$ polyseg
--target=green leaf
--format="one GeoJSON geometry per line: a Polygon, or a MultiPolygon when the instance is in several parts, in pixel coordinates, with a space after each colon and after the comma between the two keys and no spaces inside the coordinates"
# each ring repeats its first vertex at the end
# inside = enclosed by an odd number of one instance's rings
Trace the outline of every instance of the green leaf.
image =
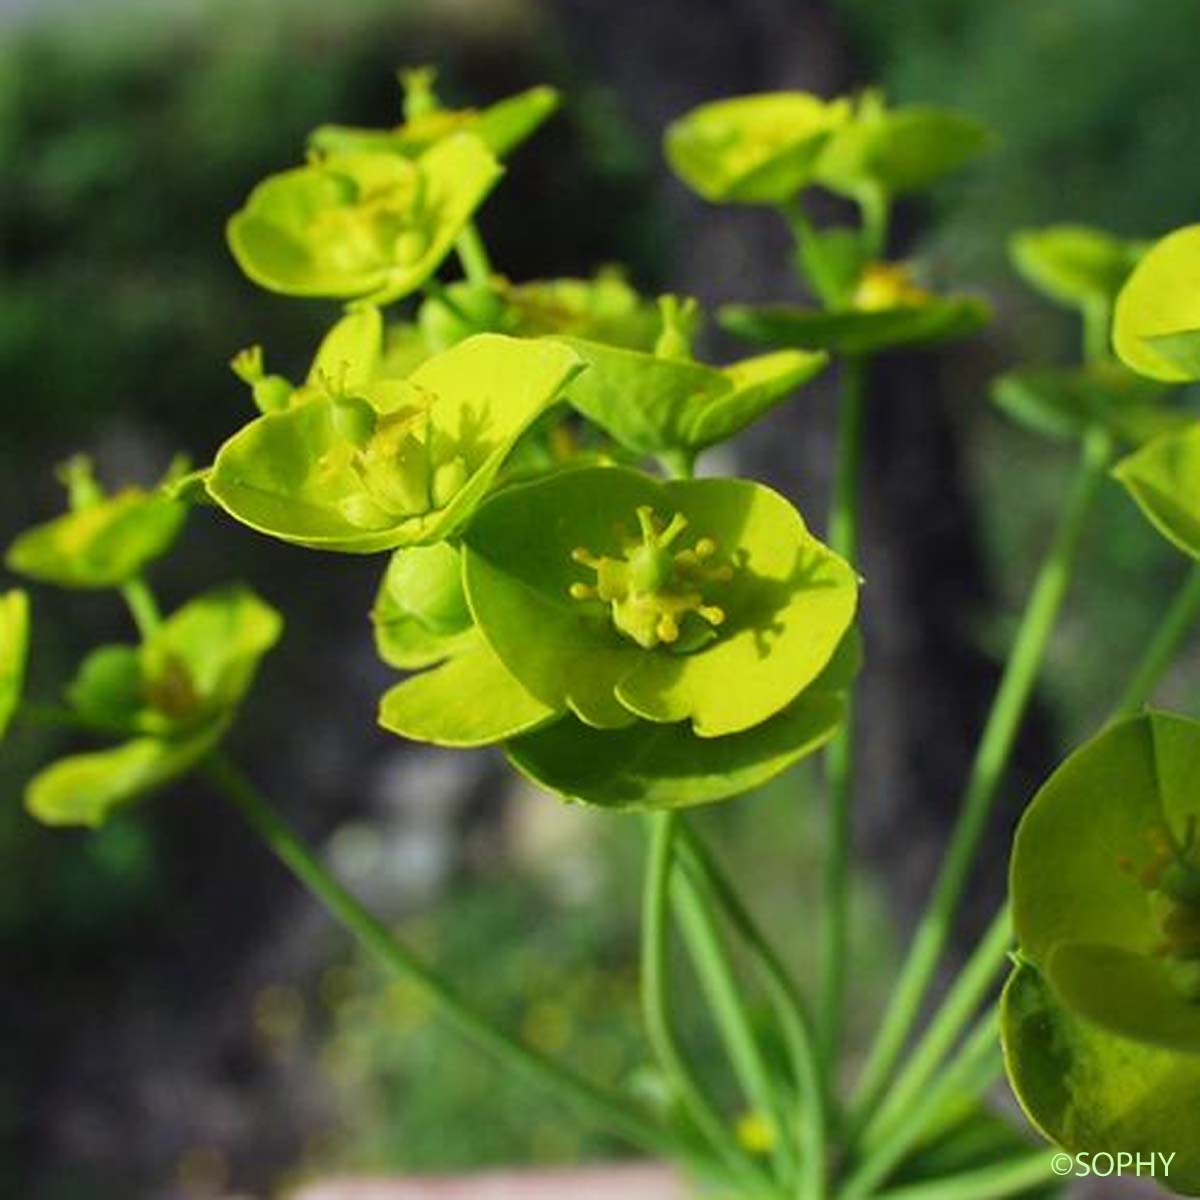
{"type": "Polygon", "coordinates": [[[403,737],[444,746],[467,748],[492,744],[526,732],[561,714],[537,700],[518,683],[476,630],[450,659],[391,688],[380,702],[379,725],[403,737]]]}
{"type": "Polygon", "coordinates": [[[1187,554],[1200,559],[1200,424],[1193,423],[1190,428],[1161,435],[1119,462],[1113,472],[1157,530],[1187,554]]]}
{"type": "Polygon", "coordinates": [[[30,627],[29,604],[27,593],[18,589],[12,589],[0,595],[0,740],[2,740],[20,702],[27,662],[30,627]]]}
{"type": "Polygon", "coordinates": [[[502,169],[478,137],[462,132],[439,142],[414,161],[392,154],[359,152],[334,155],[270,177],[254,189],[245,206],[230,221],[226,230],[230,248],[245,274],[260,286],[289,295],[367,298],[384,305],[416,290],[434,273],[475,211],[499,179],[502,169]]]}
{"type": "Polygon", "coordinates": [[[812,181],[815,165],[831,134],[848,119],[849,105],[844,100],[829,102],[803,92],[780,92],[744,96],[703,104],[672,123],[666,131],[664,144],[667,160],[677,175],[701,196],[713,202],[784,205],[812,181]]]}
{"type": "Polygon", "coordinates": [[[9,569],[28,578],[66,588],[89,589],[119,587],[141,573],[148,564],[170,550],[182,529],[188,507],[161,491],[151,492],[131,487],[105,498],[90,476],[90,465],[82,458],[63,469],[69,474],[83,472],[74,511],[21,533],[10,546],[5,561],[9,569]]]}
{"type": "Polygon", "coordinates": [[[561,100],[556,90],[546,86],[537,86],[498,102],[481,111],[471,109],[453,110],[437,108],[408,120],[393,129],[378,130],[328,124],[318,127],[309,135],[309,145],[313,150],[326,154],[379,152],[415,157],[454,133],[469,132],[480,138],[495,156],[502,158],[519,146],[557,110],[561,100]]]}
{"type": "Polygon", "coordinates": [[[1139,445],[1165,432],[1194,423],[1195,417],[1165,404],[1171,393],[1165,388],[1114,363],[1097,363],[1075,368],[1021,368],[1005,373],[991,382],[991,398],[1015,423],[1043,436],[1067,440],[1080,438],[1093,426],[1100,425],[1128,444],[1139,445]]]}
{"type": "Polygon", "coordinates": [[[1118,356],[1133,370],[1166,382],[1183,382],[1200,379],[1200,287],[1197,282],[1200,265],[1200,224],[1178,229],[1153,245],[1138,264],[1118,296],[1114,316],[1113,341],[1118,356]]]}
{"type": "Polygon", "coordinates": [[[1049,1139],[1074,1154],[1122,1151],[1147,1158],[1159,1155],[1171,1157],[1167,1171],[1156,1156],[1158,1184],[1178,1194],[1200,1195],[1200,1144],[1195,1117],[1200,1101],[1200,1056],[1165,1050],[1116,1036],[1081,1019],[1062,1006],[1034,964],[1021,963],[1005,987],[1002,1004],[1002,1032],[1008,1076],[1017,1097],[1032,1123],[1049,1139]]]}
{"type": "Polygon", "coordinates": [[[589,367],[569,388],[566,396],[573,406],[629,449],[650,454],[679,450],[696,452],[727,439],[777,405],[827,365],[826,355],[787,351],[746,359],[722,369],[578,339],[564,339],[589,367]]]}
{"type": "Polygon", "coordinates": [[[924,190],[978,156],[990,146],[993,137],[984,125],[963,113],[922,105],[888,109],[878,92],[867,92],[860,98],[849,121],[843,124],[829,141],[817,163],[816,180],[830,189],[855,197],[868,188],[879,188],[892,195],[924,190]]]}
{"type": "Polygon", "coordinates": [[[1041,971],[1060,1003],[1074,1014],[1136,1041],[1200,1053],[1200,980],[1195,959],[1200,950],[1200,862],[1194,861],[1200,806],[1194,783],[1200,775],[1200,723],[1162,713],[1149,713],[1113,725],[1069,757],[1037,794],[1022,819],[1015,841],[1010,875],[1014,925],[1022,953],[1041,971]]]}
{"type": "Polygon", "coordinates": [[[334,400],[316,400],[284,412],[263,416],[233,436],[219,451],[208,486],[211,496],[232,516],[260,532],[311,548],[366,553],[440,541],[455,532],[485,495],[514,444],[583,364],[565,345],[480,334],[422,363],[406,381],[379,381],[363,391],[379,417],[375,433],[362,444],[350,439],[334,400]]]}
{"type": "Polygon", "coordinates": [[[188,770],[216,744],[222,730],[212,726],[201,735],[174,741],[150,737],[138,738],[111,749],[66,757],[48,766],[31,780],[25,792],[25,807],[34,818],[49,826],[85,826],[98,829],[117,809],[157,789],[188,770]]]}
{"type": "Polygon", "coordinates": [[[414,669],[430,665],[452,656],[476,640],[461,581],[461,558],[457,549],[443,542],[426,547],[416,547],[395,551],[383,577],[371,615],[378,653],[384,662],[402,669],[414,669]]]}
{"type": "Polygon", "coordinates": [[[828,312],[789,305],[726,305],[718,311],[718,324],[733,334],[764,345],[795,347],[810,350],[824,350],[834,354],[871,354],[897,347],[916,347],[964,337],[985,326],[991,313],[984,301],[973,298],[947,298],[875,311],[828,312]]]}
{"type": "Polygon", "coordinates": [[[544,704],[557,710],[569,708],[587,725],[619,729],[639,718],[665,723],[689,720],[699,737],[717,737],[753,728],[785,707],[821,674],[853,619],[858,581],[850,568],[808,533],[798,513],[784,499],[761,485],[727,478],[662,482],[623,468],[582,468],[502,490],[480,509],[465,534],[464,580],[471,610],[485,637],[514,676],[544,704]],[[687,535],[669,543],[669,558],[682,553],[695,564],[696,582],[671,574],[686,568],[664,564],[667,582],[644,588],[637,583],[637,560],[650,552],[634,532],[643,518],[654,527],[656,546],[668,521],[686,520],[687,535]],[[625,580],[612,601],[576,597],[598,565],[601,583],[625,580]],[[666,632],[661,633],[664,607],[686,595],[666,632]],[[702,620],[699,605],[720,609],[702,620]],[[694,549],[706,541],[701,559],[697,564],[694,549]]]}
{"type": "Polygon", "coordinates": [[[1009,253],[1014,267],[1030,286],[1051,300],[1069,307],[1083,309],[1095,304],[1110,305],[1145,251],[1146,243],[1116,237],[1102,230],[1078,224],[1058,224],[1039,229],[1017,231],[1009,240],[1009,253]]]}
{"type": "MultiPolygon", "coordinates": [[[[845,696],[851,670],[831,668],[783,710],[749,730],[720,737],[698,738],[686,722],[665,725],[642,722],[619,730],[598,730],[570,716],[539,731],[514,739],[505,748],[512,765],[539,786],[566,798],[617,810],[680,808],[723,800],[756,788],[826,743],[836,731],[845,715],[845,696]]],[[[853,667],[856,651],[852,645],[838,657],[853,667]]]]}

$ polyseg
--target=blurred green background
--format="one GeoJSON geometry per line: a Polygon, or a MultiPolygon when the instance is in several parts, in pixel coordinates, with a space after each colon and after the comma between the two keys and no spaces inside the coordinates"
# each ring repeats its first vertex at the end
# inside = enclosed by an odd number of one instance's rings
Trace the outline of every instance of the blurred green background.
{"type": "MultiPolygon", "coordinates": [[[[715,218],[664,175],[655,138],[664,121],[710,95],[783,86],[832,90],[880,80],[897,100],[955,104],[989,121],[1001,139],[988,160],[901,218],[902,235],[946,276],[992,296],[999,318],[987,336],[927,367],[897,366],[940,424],[936,469],[953,473],[960,557],[901,600],[872,594],[892,635],[953,587],[953,621],[936,645],[944,696],[985,693],[1071,466],[1071,453],[1006,426],[986,405],[987,377],[1014,361],[1068,361],[1076,352],[1072,321],[1024,294],[1007,269],[1003,243],[1011,229],[1065,219],[1148,237],[1194,218],[1200,180],[1193,79],[1200,34],[1191,0],[1095,0],[766,3],[751,9],[732,0],[535,4],[520,0],[61,2],[0,8],[0,374],[7,392],[0,449],[2,537],[58,509],[52,465],[79,447],[93,451],[108,479],[153,479],[176,448],[202,459],[247,412],[244,390],[223,365],[241,345],[260,340],[284,373],[299,370],[333,308],[269,297],[241,279],[222,245],[222,222],[258,178],[296,160],[307,129],[324,120],[384,125],[397,113],[396,66],[436,61],[448,101],[484,101],[544,80],[565,90],[565,111],[519,155],[481,221],[495,261],[515,278],[575,273],[620,260],[646,290],[731,276],[747,300],[778,286],[777,248],[758,213],[715,218]]],[[[356,956],[197,782],[88,836],[39,830],[21,812],[20,783],[60,742],[26,730],[6,743],[0,763],[0,1176],[5,1194],[43,1200],[270,1194],[300,1177],[338,1169],[433,1170],[490,1162],[567,1160],[619,1151],[443,1033],[419,1003],[356,956]]],[[[485,758],[463,767],[399,748],[373,729],[374,699],[390,680],[372,657],[365,618],[379,567],[287,551],[203,513],[155,580],[168,604],[223,578],[246,577],[288,615],[288,639],[269,664],[235,746],[311,840],[475,1001],[598,1077],[654,1095],[637,1029],[634,937],[640,830],[526,794],[485,758]]],[[[1095,722],[1182,569],[1112,488],[1047,674],[1027,769],[1034,773],[1095,722]]],[[[761,795],[703,817],[725,855],[742,868],[803,978],[812,962],[811,915],[822,851],[810,777],[803,771],[761,795]]],[[[31,690],[49,698],[91,644],[128,635],[115,600],[37,592],[31,690]]],[[[886,919],[888,886],[905,891],[906,848],[858,898],[855,1032],[861,1037],[885,987],[896,934],[886,919]]],[[[899,820],[886,785],[863,817],[866,845],[899,820]]],[[[1162,694],[1183,707],[1193,698],[1200,663],[1192,654],[1162,694]]],[[[819,448],[828,406],[775,429],[819,448]]],[[[925,729],[897,726],[903,754],[919,758],[938,731],[933,715],[925,729]]],[[[950,791],[914,827],[931,837],[945,824],[950,791]]],[[[820,494],[797,467],[793,487],[808,505],[820,494]]],[[[709,1035],[694,1013],[689,1033],[702,1052],[709,1035]]],[[[883,702],[871,719],[899,722],[883,702]]]]}

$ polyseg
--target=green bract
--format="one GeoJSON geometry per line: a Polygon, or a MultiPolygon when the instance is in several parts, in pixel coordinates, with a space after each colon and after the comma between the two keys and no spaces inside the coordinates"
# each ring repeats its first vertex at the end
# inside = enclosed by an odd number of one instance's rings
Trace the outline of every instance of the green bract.
{"type": "Polygon", "coordinates": [[[694,453],[727,439],[777,405],[828,365],[825,354],[789,350],[766,354],[717,368],[696,362],[674,361],[635,351],[572,338],[567,342],[591,368],[570,386],[567,397],[572,405],[628,448],[650,454],[682,449],[694,453]]]}
{"type": "Polygon", "coordinates": [[[460,552],[447,542],[395,551],[379,588],[371,615],[378,653],[385,663],[403,669],[422,668],[444,660],[477,641],[462,585],[460,552]]]}
{"type": "Polygon", "coordinates": [[[535,728],[560,715],[554,708],[541,702],[518,682],[475,628],[463,633],[444,662],[393,687],[381,700],[379,722],[386,729],[407,738],[453,747],[476,747],[502,741],[535,728]]]}
{"type": "Polygon", "coordinates": [[[701,105],[670,125],[665,136],[665,154],[673,170],[690,186],[707,200],[772,205],[784,205],[812,181],[815,165],[829,138],[848,118],[850,105],[844,100],[829,102],[804,92],[780,92],[739,97],[701,105]]]}
{"type": "Polygon", "coordinates": [[[20,702],[24,680],[29,638],[29,606],[27,594],[19,589],[12,589],[0,595],[0,740],[4,736],[15,711],[20,702]]]}
{"type": "Polygon", "coordinates": [[[1100,426],[1109,430],[1118,440],[1138,446],[1163,433],[1194,423],[1193,415],[1166,406],[1165,400],[1172,393],[1161,385],[1137,375],[1116,363],[1102,362],[1074,368],[1020,368],[1001,375],[991,385],[992,400],[1015,421],[1033,431],[1053,438],[1072,439],[1084,436],[1089,429],[1100,426]]]}
{"type": "Polygon", "coordinates": [[[309,135],[310,148],[324,153],[383,152],[415,157],[452,134],[465,131],[476,135],[496,157],[503,157],[525,140],[559,107],[560,99],[556,90],[546,86],[534,87],[482,109],[443,109],[432,92],[437,73],[428,68],[419,68],[399,74],[405,93],[405,121],[391,129],[378,130],[328,124],[320,126],[309,135]]]}
{"type": "Polygon", "coordinates": [[[461,526],[488,490],[513,444],[583,365],[565,345],[485,334],[473,337],[421,364],[406,380],[375,380],[350,394],[332,395],[260,417],[228,440],[218,453],[207,485],[213,498],[234,517],[265,534],[314,548],[354,552],[370,552],[443,540],[461,526]]]}
{"type": "Polygon", "coordinates": [[[1158,1183],[1176,1193],[1200,1195],[1200,1140],[1197,1136],[1196,1112],[1200,1106],[1200,1057],[1121,1037],[1080,1018],[1061,1003],[1035,966],[1025,963],[1018,967],[1005,988],[1002,1005],[1002,1031],[1008,1077],[1020,1102],[1033,1124],[1048,1138],[1073,1153],[1124,1152],[1147,1158],[1160,1154],[1170,1160],[1169,1174],[1158,1170],[1158,1183]]]}
{"type": "Polygon", "coordinates": [[[690,720],[695,734],[708,739],[751,729],[786,707],[824,671],[853,618],[858,584],[852,569],[808,533],[798,513],[772,490],[747,481],[721,479],[662,482],[628,469],[599,467],[575,470],[502,490],[481,508],[465,533],[464,579],[470,607],[481,632],[507,670],[540,703],[560,714],[570,710],[586,724],[603,729],[621,729],[640,719],[666,723],[690,720]]]}
{"type": "Polygon", "coordinates": [[[1168,382],[1182,382],[1200,379],[1200,225],[1192,225],[1171,233],[1153,245],[1130,276],[1116,302],[1113,337],[1116,352],[1127,365],[1145,375],[1168,382]]]}
{"type": "Polygon", "coordinates": [[[686,723],[662,724],[642,722],[616,730],[595,729],[572,716],[509,742],[505,750],[512,764],[535,783],[565,797],[613,809],[676,808],[712,802],[740,794],[758,786],[828,742],[844,719],[847,689],[858,663],[858,645],[852,631],[829,666],[790,704],[752,729],[719,737],[698,737],[686,723]]]}
{"type": "MultiPolygon", "coordinates": [[[[79,455],[63,466],[61,476],[68,488],[72,511],[18,536],[8,550],[5,562],[10,570],[31,579],[68,588],[104,588],[122,586],[172,547],[186,519],[187,506],[161,491],[148,492],[134,486],[105,497],[93,477],[89,459],[79,455]]],[[[181,464],[175,464],[161,486],[169,487],[181,464]]]]}
{"type": "Polygon", "coordinates": [[[173,614],[140,647],[112,646],[101,648],[88,657],[68,691],[68,699],[81,718],[101,729],[130,733],[131,739],[114,748],[60,759],[35,776],[26,790],[26,805],[32,815],[47,824],[100,826],[112,811],[180,775],[217,744],[252,681],[259,661],[280,635],[281,621],[277,613],[245,588],[226,588],[198,597],[173,614]]]}
{"type": "Polygon", "coordinates": [[[895,347],[928,345],[969,335],[985,325],[991,313],[985,301],[969,297],[940,298],[929,296],[919,301],[911,300],[881,308],[829,312],[792,305],[725,305],[719,310],[718,321],[725,329],[748,340],[766,345],[785,346],[849,355],[872,354],[895,347]]]}
{"type": "Polygon", "coordinates": [[[390,376],[385,369],[385,335],[382,317],[377,306],[362,304],[336,322],[323,339],[314,357],[304,384],[298,388],[282,376],[267,373],[262,348],[256,344],[239,353],[230,363],[234,372],[250,386],[256,406],[264,413],[275,412],[298,403],[335,394],[355,394],[376,378],[390,376]]]}
{"type": "Polygon", "coordinates": [[[1200,424],[1193,423],[1186,429],[1161,435],[1119,462],[1114,472],[1155,527],[1175,545],[1194,557],[1200,558],[1200,424]]]}
{"type": "Polygon", "coordinates": [[[1082,225],[1060,224],[1039,229],[1019,231],[1010,238],[1009,253],[1015,268],[1032,287],[1053,301],[1071,307],[1083,309],[1096,304],[1110,305],[1146,249],[1146,243],[1116,237],[1102,230],[1082,225]]]}
{"type": "Polygon", "coordinates": [[[866,91],[858,100],[851,119],[836,130],[817,163],[816,181],[833,190],[859,198],[868,190],[893,195],[922,190],[965,164],[988,147],[992,137],[984,125],[962,113],[921,105],[888,109],[880,92],[866,91]]]}
{"type": "Polygon", "coordinates": [[[254,189],[244,208],[232,217],[226,229],[230,248],[246,276],[268,289],[297,296],[358,297],[386,303],[413,292],[433,274],[474,212],[500,177],[502,169],[482,141],[470,133],[458,133],[438,142],[414,160],[393,154],[355,151],[315,157],[309,164],[270,177],[254,189]]]}
{"type": "Polygon", "coordinates": [[[1149,713],[1116,724],[1069,757],[1039,792],[1023,817],[1016,836],[1011,872],[1014,925],[1023,955],[1041,972],[1058,1002],[1075,1015],[1134,1041],[1200,1054],[1200,791],[1200,723],[1161,713],[1149,713]]]}
{"type": "Polygon", "coordinates": [[[602,270],[594,279],[549,279],[515,284],[496,276],[487,288],[463,280],[445,287],[444,295],[430,297],[420,306],[419,325],[430,350],[441,350],[484,328],[517,336],[565,335],[632,349],[652,350],[661,327],[656,305],[641,298],[619,272],[602,270]]]}

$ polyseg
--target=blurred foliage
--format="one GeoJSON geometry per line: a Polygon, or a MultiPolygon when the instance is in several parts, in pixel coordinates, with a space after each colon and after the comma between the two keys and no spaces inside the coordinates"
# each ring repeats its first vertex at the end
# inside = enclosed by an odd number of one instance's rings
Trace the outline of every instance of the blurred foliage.
{"type": "MultiPolygon", "coordinates": [[[[942,379],[958,425],[987,558],[1008,612],[1017,612],[1043,548],[1047,514],[1056,511],[1073,467],[1073,455],[981,410],[987,378],[1012,363],[1067,364],[1080,360],[1078,322],[1029,292],[1007,260],[1006,245],[1013,230],[1082,221],[1131,238],[1151,238],[1195,218],[1200,175],[1191,108],[1200,37],[1191,0],[1158,0],[1152,11],[1124,0],[1041,0],[1034,4],[996,3],[992,0],[909,0],[905,5],[836,0],[863,78],[880,82],[896,102],[931,102],[964,109],[998,132],[998,144],[971,170],[942,188],[921,224],[931,230],[924,244],[950,278],[984,287],[999,300],[1000,321],[990,354],[952,363],[942,379]]],[[[1186,567],[1179,557],[1163,547],[1126,497],[1108,488],[1095,518],[1061,636],[1052,649],[1045,685],[1059,715],[1063,742],[1089,732],[1103,716],[1124,663],[1132,662],[1186,567]]],[[[977,632],[1000,659],[1013,632],[1004,617],[977,632]]],[[[1194,653],[1175,680],[1194,690],[1199,660],[1194,653]]]]}

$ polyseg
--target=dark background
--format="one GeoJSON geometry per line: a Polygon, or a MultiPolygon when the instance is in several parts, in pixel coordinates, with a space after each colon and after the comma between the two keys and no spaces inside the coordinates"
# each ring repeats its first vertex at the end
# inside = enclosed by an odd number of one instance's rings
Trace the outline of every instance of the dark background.
{"type": "MultiPolygon", "coordinates": [[[[763,211],[706,207],[667,175],[658,148],[663,124],[708,97],[784,86],[831,93],[881,81],[895,100],[956,104],[994,126],[1000,142],[985,162],[899,214],[895,250],[922,256],[938,280],[987,293],[998,314],[988,334],[936,355],[891,357],[877,367],[865,477],[867,681],[860,841],[872,869],[857,893],[854,1036],[869,1029],[900,934],[890,914],[913,912],[946,827],[1005,646],[1072,466],[1072,452],[1005,426],[987,405],[987,378],[1016,361],[1070,361],[1078,339],[1072,320],[1024,293],[1005,265],[1005,235],[1021,226],[1077,219],[1148,237],[1195,218],[1200,185],[1195,79],[1200,23],[1192,0],[1084,0],[795,3],[787,0],[300,2],[0,4],[0,229],[0,534],[5,539],[61,506],[51,467],[80,447],[94,453],[108,482],[154,479],[177,448],[201,460],[248,414],[246,393],[223,365],[242,344],[263,341],[273,366],[299,373],[334,306],[272,297],[243,281],[223,247],[222,223],[260,176],[296,161],[307,129],[324,120],[381,125],[397,118],[396,66],[437,62],[447,102],[483,102],[544,80],[566,92],[565,110],[519,154],[480,222],[496,264],[514,278],[582,273],[621,260],[641,288],[692,291],[708,303],[794,296],[784,227],[763,211]]],[[[38,829],[19,806],[23,778],[66,742],[20,730],[0,757],[0,1193],[42,1200],[265,1194],[295,1178],[336,1168],[435,1169],[498,1161],[557,1161],[619,1151],[443,1034],[417,1000],[360,960],[200,781],[188,781],[94,835],[38,829]]],[[[374,729],[374,704],[391,677],[374,659],[366,617],[381,563],[289,550],[203,511],[153,581],[168,607],[222,579],[245,578],[286,613],[289,632],[268,663],[231,747],[335,868],[486,1009],[599,1077],[639,1085],[634,922],[640,851],[637,824],[569,810],[517,786],[493,758],[408,748],[374,729]]],[[[965,940],[999,894],[1012,815],[1061,751],[1099,720],[1182,569],[1115,489],[1106,493],[961,933],[965,940]]],[[[746,875],[801,973],[812,965],[811,908],[821,853],[817,797],[805,772],[702,818],[746,875]]],[[[832,442],[832,381],[826,380],[742,438],[734,465],[781,486],[821,527],[832,442]]],[[[90,645],[131,635],[115,597],[37,591],[30,691],[49,700],[90,645]]],[[[1170,680],[1162,698],[1186,706],[1200,669],[1195,655],[1170,680]]],[[[737,347],[710,334],[704,350],[730,357],[737,347]]]]}

